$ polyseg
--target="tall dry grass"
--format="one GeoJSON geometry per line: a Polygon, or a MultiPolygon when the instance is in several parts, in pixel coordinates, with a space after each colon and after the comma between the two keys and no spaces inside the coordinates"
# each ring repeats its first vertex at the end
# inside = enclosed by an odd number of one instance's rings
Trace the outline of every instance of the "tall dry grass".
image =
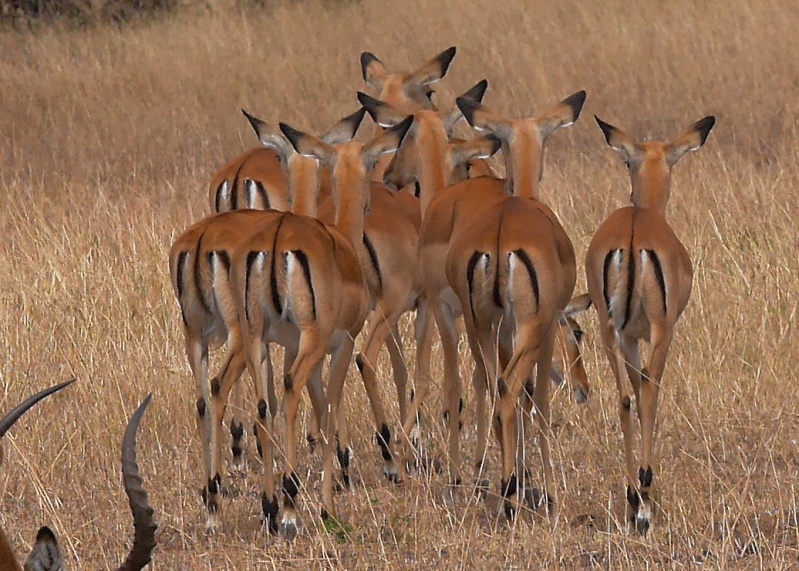
{"type": "MultiPolygon", "coordinates": [[[[277,2],[267,12],[224,10],[131,27],[0,35],[0,186],[2,193],[0,271],[0,409],[6,410],[33,391],[75,375],[81,382],[36,408],[10,435],[0,481],[0,521],[20,554],[28,550],[39,525],[49,523],[59,535],[71,568],[112,567],[125,551],[130,524],[118,473],[118,445],[127,416],[146,392],[156,392],[139,440],[142,471],[161,527],[153,569],[241,569],[267,566],[373,568],[666,568],[779,569],[799,566],[797,345],[794,340],[799,276],[797,219],[799,86],[799,5],[785,0],[755,3],[637,2],[381,2],[367,0],[341,3],[277,2]],[[203,534],[199,443],[194,435],[193,388],[183,351],[177,307],[168,283],[166,257],[173,237],[207,212],[206,186],[216,166],[255,142],[237,110],[243,106],[273,124],[280,120],[313,132],[356,108],[360,51],[373,50],[392,69],[408,69],[450,45],[460,48],[450,73],[436,90],[442,107],[483,76],[492,83],[486,103],[503,115],[519,117],[582,88],[589,92],[583,118],[548,144],[543,197],[556,210],[582,257],[592,232],[607,214],[626,201],[629,181],[590,117],[593,113],[640,136],[668,138],[707,113],[719,118],[707,145],[675,168],[670,219],[694,258],[694,292],[670,353],[659,413],[660,513],[655,531],[645,538],[624,532],[622,462],[616,391],[588,315],[585,355],[594,390],[590,404],[578,407],[563,390],[554,396],[555,459],[562,501],[561,518],[553,525],[529,515],[508,527],[494,498],[449,500],[444,476],[416,477],[400,489],[383,481],[369,423],[354,422],[357,487],[337,500],[346,527],[327,534],[316,517],[316,463],[304,455],[309,476],[304,534],[292,545],[269,537],[258,528],[257,469],[251,438],[247,440],[250,474],[231,483],[240,494],[224,502],[224,532],[210,538],[203,534]]],[[[356,374],[349,379],[346,401],[353,420],[370,414],[356,374]]],[[[463,431],[468,462],[472,461],[473,428],[463,431]]],[[[492,446],[489,477],[497,485],[496,446],[492,446]]],[[[466,380],[472,364],[464,358],[466,380]]]]}

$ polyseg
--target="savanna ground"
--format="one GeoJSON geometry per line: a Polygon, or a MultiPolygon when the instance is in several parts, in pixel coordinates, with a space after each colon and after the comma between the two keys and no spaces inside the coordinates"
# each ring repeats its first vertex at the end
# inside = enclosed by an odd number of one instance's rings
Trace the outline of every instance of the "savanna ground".
{"type": "MultiPolygon", "coordinates": [[[[0,32],[0,186],[2,193],[0,271],[0,410],[7,410],[32,392],[73,376],[81,381],[36,408],[6,437],[6,462],[0,475],[0,519],[18,553],[26,553],[42,523],[55,528],[72,569],[115,567],[127,548],[131,526],[119,475],[118,446],[126,419],[146,392],[156,393],[139,435],[140,465],[160,527],[152,569],[241,569],[267,566],[373,568],[659,568],[782,569],[799,567],[798,347],[793,340],[798,303],[799,73],[799,5],[792,1],[711,3],[673,2],[381,2],[276,2],[268,10],[221,5],[135,26],[0,32]],[[528,514],[509,526],[494,495],[481,502],[465,491],[450,501],[444,473],[413,477],[401,488],[384,481],[364,390],[353,367],[345,397],[353,428],[356,486],[336,499],[344,525],[327,533],[317,515],[318,459],[301,456],[308,478],[302,537],[289,545],[258,528],[257,461],[251,436],[247,441],[248,476],[228,482],[241,493],[224,501],[223,531],[206,537],[200,494],[201,449],[194,428],[194,391],[184,353],[178,308],[168,281],[167,250],[178,232],[209,212],[205,190],[214,169],[255,142],[238,109],[244,107],[274,125],[281,120],[314,133],[356,108],[360,51],[373,50],[391,70],[410,69],[452,44],[459,48],[449,74],[435,89],[442,108],[483,76],[491,83],[485,103],[501,114],[516,118],[585,88],[589,95],[581,120],[549,141],[542,198],[555,209],[582,259],[593,229],[629,196],[627,175],[592,120],[593,113],[641,137],[669,138],[704,115],[715,114],[718,122],[706,145],[675,168],[669,218],[695,261],[694,291],[671,350],[659,408],[660,508],[656,529],[645,538],[625,531],[623,467],[615,385],[598,342],[593,312],[584,317],[584,354],[593,389],[589,405],[576,405],[565,390],[553,395],[554,456],[562,507],[556,523],[528,514]]],[[[499,478],[496,446],[491,443],[489,476],[495,494],[499,478]]],[[[472,463],[474,430],[467,422],[463,435],[467,463],[472,463]]],[[[406,358],[412,364],[411,321],[405,320],[406,358]]],[[[468,380],[472,365],[463,342],[462,376],[468,380]]],[[[441,429],[432,421],[433,442],[441,448],[441,429]]],[[[435,394],[428,419],[440,415],[435,394]]]]}

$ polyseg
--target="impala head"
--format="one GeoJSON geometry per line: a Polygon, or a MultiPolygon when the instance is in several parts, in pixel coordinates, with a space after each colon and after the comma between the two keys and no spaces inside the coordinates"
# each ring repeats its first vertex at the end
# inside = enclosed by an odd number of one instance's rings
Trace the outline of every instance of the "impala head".
{"type": "MultiPolygon", "coordinates": [[[[395,188],[400,188],[423,177],[423,172],[428,172],[432,175],[428,183],[436,190],[446,187],[461,178],[461,168],[471,160],[488,158],[499,149],[500,142],[495,136],[489,135],[465,141],[450,141],[449,133],[454,125],[463,115],[456,107],[452,112],[444,114],[437,111],[423,110],[414,112],[415,120],[408,139],[402,145],[384,176],[384,183],[395,188]],[[432,164],[435,168],[427,168],[432,164]]],[[[397,124],[403,116],[401,112],[389,104],[374,99],[360,92],[358,98],[376,122],[383,127],[390,127],[397,124]]],[[[461,97],[481,101],[487,88],[487,80],[481,80],[461,97]]]]}
{"type": "Polygon", "coordinates": [[[583,294],[573,298],[558,318],[558,327],[556,335],[556,342],[552,362],[551,377],[554,382],[560,386],[564,386],[568,379],[570,379],[576,402],[585,403],[589,400],[590,387],[582,359],[581,353],[583,330],[575,318],[589,309],[591,305],[589,294],[583,294]]]}
{"type": "Polygon", "coordinates": [[[283,123],[280,124],[280,129],[298,154],[318,160],[320,164],[330,170],[333,182],[333,197],[338,213],[343,201],[348,200],[360,201],[361,205],[360,211],[365,215],[368,210],[370,194],[370,175],[379,157],[398,148],[413,122],[413,116],[408,116],[398,125],[379,134],[371,141],[367,143],[352,141],[334,146],[323,140],[297,130],[283,123]]]}
{"type": "MultiPolygon", "coordinates": [[[[142,416],[151,399],[149,394],[131,418],[123,436],[122,451],[122,470],[124,483],[134,520],[135,538],[128,556],[118,571],[138,571],[146,566],[151,560],[151,555],[155,545],[155,533],[157,526],[153,520],[153,509],[148,505],[147,494],[143,489],[136,462],[135,437],[142,416]]],[[[60,571],[63,567],[63,559],[55,534],[46,526],[39,529],[34,545],[24,565],[24,571],[60,571]]],[[[23,414],[41,400],[74,382],[74,379],[45,390],[29,398],[6,415],[0,422],[0,439],[5,433],[23,414]]],[[[21,569],[11,552],[5,537],[0,528],[0,568],[12,570],[21,569]]],[[[0,463],[2,462],[2,441],[0,440],[0,463]]]]}
{"type": "MultiPolygon", "coordinates": [[[[289,185],[293,211],[314,212],[316,207],[305,209],[306,205],[299,205],[297,201],[310,200],[315,204],[318,194],[320,183],[320,177],[318,163],[315,157],[308,157],[296,152],[290,142],[279,132],[269,129],[266,123],[242,109],[242,112],[248,120],[259,139],[263,145],[274,150],[279,154],[289,185]],[[309,189],[313,197],[303,193],[296,197],[294,191],[299,189],[309,189]]],[[[355,137],[365,115],[365,109],[361,108],[354,113],[337,122],[322,134],[320,139],[328,145],[338,145],[350,141],[355,137]]]]}
{"type": "Polygon", "coordinates": [[[504,119],[496,115],[478,101],[466,98],[457,98],[456,104],[470,125],[479,131],[491,133],[501,140],[506,164],[506,174],[508,187],[515,195],[537,197],[538,184],[543,176],[543,157],[544,145],[548,137],[559,128],[567,127],[578,119],[586,98],[586,92],[581,90],[536,116],[514,120],[504,119]]]}
{"type": "Polygon", "coordinates": [[[709,115],[695,123],[670,142],[639,142],[630,135],[595,116],[595,119],[603,133],[607,143],[623,157],[631,178],[631,201],[634,206],[653,209],[664,215],[670,194],[671,168],[688,152],[697,150],[704,144],[715,123],[715,117],[709,115]]]}
{"type": "Polygon", "coordinates": [[[375,55],[369,52],[363,52],[360,58],[363,80],[377,91],[380,101],[388,102],[400,109],[410,111],[420,108],[434,110],[431,85],[445,76],[456,53],[456,47],[450,47],[422,65],[416,70],[406,73],[387,73],[384,65],[375,55]]]}

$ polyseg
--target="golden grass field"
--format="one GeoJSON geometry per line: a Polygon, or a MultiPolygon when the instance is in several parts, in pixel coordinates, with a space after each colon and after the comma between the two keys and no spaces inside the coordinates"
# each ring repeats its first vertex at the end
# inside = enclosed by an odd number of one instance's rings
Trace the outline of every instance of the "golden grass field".
{"type": "MultiPolygon", "coordinates": [[[[74,376],[80,381],[30,412],[6,438],[6,461],[0,473],[0,519],[19,555],[26,554],[40,524],[54,527],[72,570],[115,567],[125,555],[132,529],[119,473],[119,444],[127,417],[148,391],[156,393],[139,436],[139,463],[160,528],[152,569],[346,568],[739,569],[799,569],[799,345],[795,342],[799,284],[799,152],[799,4],[786,0],[715,5],[687,0],[585,3],[361,0],[349,2],[280,1],[260,13],[221,6],[144,25],[0,34],[0,236],[0,412],[40,389],[74,376]],[[252,436],[247,438],[248,475],[228,482],[239,493],[223,501],[223,531],[209,538],[204,531],[200,444],[194,430],[194,389],[184,353],[179,311],[168,280],[167,251],[176,234],[209,212],[206,187],[214,170],[256,141],[238,110],[244,107],[270,123],[282,121],[315,133],[356,108],[355,90],[363,89],[358,58],[363,49],[376,53],[390,70],[411,69],[451,45],[459,47],[449,74],[436,88],[441,108],[484,76],[491,83],[485,103],[503,116],[520,117],[584,88],[589,96],[581,119],[549,142],[542,193],[570,234],[581,261],[593,230],[628,198],[629,182],[622,164],[604,142],[593,113],[640,137],[670,138],[705,114],[718,119],[706,145],[675,168],[669,219],[693,257],[694,290],[672,346],[659,406],[660,510],[654,529],[646,538],[625,530],[623,464],[615,384],[596,335],[595,314],[585,315],[584,357],[594,392],[588,405],[576,405],[565,390],[553,395],[554,459],[562,508],[555,523],[527,513],[509,526],[496,496],[475,501],[466,489],[452,502],[444,473],[413,477],[401,488],[384,481],[365,394],[354,366],[344,395],[353,430],[355,488],[336,498],[344,527],[327,534],[317,514],[318,461],[301,448],[306,484],[303,532],[291,545],[259,529],[258,471],[252,436]]],[[[496,446],[492,441],[488,476],[496,494],[499,476],[496,446]]],[[[473,460],[474,429],[467,423],[463,433],[465,463],[473,460]]],[[[413,363],[412,321],[405,319],[406,358],[413,363]]],[[[467,381],[472,364],[463,341],[462,373],[467,381]]],[[[439,423],[430,422],[434,438],[443,443],[439,423]]],[[[427,410],[438,419],[437,391],[427,410]]],[[[586,288],[580,269],[577,293],[586,288]]]]}

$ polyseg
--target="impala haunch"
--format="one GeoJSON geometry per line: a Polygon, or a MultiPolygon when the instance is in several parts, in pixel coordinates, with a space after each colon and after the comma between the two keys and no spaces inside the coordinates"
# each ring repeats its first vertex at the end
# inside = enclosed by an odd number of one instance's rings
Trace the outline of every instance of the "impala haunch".
{"type": "MultiPolygon", "coordinates": [[[[180,306],[188,360],[195,380],[197,425],[203,447],[205,478],[202,493],[208,512],[207,528],[214,529],[218,521],[218,497],[221,480],[221,425],[229,393],[247,365],[240,330],[240,321],[229,279],[233,250],[261,225],[281,217],[277,211],[241,210],[213,215],[195,224],[181,234],[172,245],[169,257],[171,281],[180,306]],[[225,359],[219,373],[208,381],[208,351],[224,344],[226,349],[225,359]],[[214,398],[225,386],[224,399],[214,398]],[[207,410],[215,402],[218,409],[207,410]]],[[[285,165],[284,177],[299,190],[289,198],[299,214],[315,214],[319,189],[317,161],[293,153],[285,165]]],[[[360,110],[334,124],[322,137],[332,145],[354,138],[365,112],[360,110]]],[[[263,123],[248,115],[263,144],[274,148],[291,147],[281,134],[269,131],[263,123]]],[[[234,462],[240,461],[243,427],[232,420],[234,462]]],[[[257,364],[263,375],[271,377],[271,360],[262,358],[257,364]]],[[[320,391],[311,391],[311,396],[320,407],[323,399],[320,391]]],[[[262,387],[272,387],[270,383],[256,383],[262,387]]]]}
{"type": "MultiPolygon", "coordinates": [[[[283,378],[285,426],[285,470],[283,478],[284,512],[278,528],[279,507],[275,490],[272,460],[274,443],[273,404],[266,401],[261,383],[256,383],[258,402],[258,436],[263,452],[264,476],[262,488],[262,508],[269,527],[290,539],[296,535],[298,527],[297,498],[301,484],[297,471],[296,415],[301,391],[318,372],[326,352],[332,354],[323,410],[319,411],[323,442],[322,515],[334,516],[332,474],[332,460],[336,445],[336,423],[343,388],[356,336],[360,331],[372,303],[354,245],[363,239],[364,215],[369,206],[371,172],[380,156],[397,148],[413,120],[410,116],[403,124],[380,135],[368,143],[349,142],[335,147],[283,124],[280,129],[299,154],[316,159],[330,170],[333,183],[332,194],[336,204],[336,225],[330,227],[313,218],[285,213],[261,226],[234,250],[231,264],[233,283],[248,366],[253,367],[262,360],[266,341],[274,341],[295,352],[296,358],[283,378]]],[[[221,411],[229,386],[223,385],[214,395],[214,411],[221,411]]],[[[258,371],[250,372],[257,379],[258,371]]]]}
{"type": "Polygon", "coordinates": [[[640,142],[621,130],[596,118],[608,145],[621,154],[627,166],[631,181],[631,206],[618,209],[603,222],[591,240],[586,256],[586,272],[589,294],[597,310],[602,340],[619,392],[619,414],[624,443],[627,484],[627,516],[641,534],[650,528],[654,507],[651,493],[656,467],[653,455],[657,402],[666,360],[677,322],[688,302],[691,293],[693,270],[689,254],[665,219],[671,183],[671,169],[686,153],[697,150],[704,144],[716,120],[710,115],[697,122],[671,142],[640,142]],[[636,434],[633,419],[631,393],[634,397],[641,430],[642,454],[636,470],[635,454],[636,434]],[[647,366],[642,369],[639,351],[639,339],[651,343],[651,353],[647,366]],[[622,368],[626,371],[629,384],[622,377],[622,368]]]}

